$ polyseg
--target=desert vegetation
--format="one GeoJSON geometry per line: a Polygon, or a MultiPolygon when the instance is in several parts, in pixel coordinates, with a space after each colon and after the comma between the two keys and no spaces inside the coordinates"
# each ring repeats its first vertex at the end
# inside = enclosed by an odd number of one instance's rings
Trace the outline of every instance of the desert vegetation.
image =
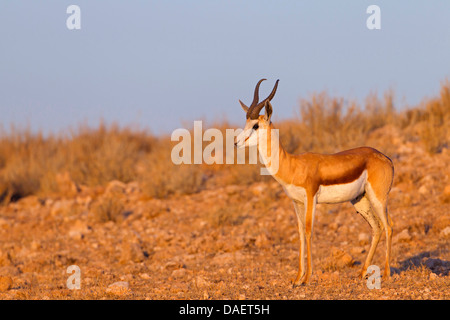
{"type": "MultiPolygon", "coordinates": [[[[206,165],[174,165],[170,157],[173,144],[169,136],[155,136],[145,130],[102,124],[94,128],[83,126],[65,133],[45,135],[21,128],[2,129],[0,136],[0,299],[97,299],[101,298],[162,299],[319,299],[449,299],[450,245],[450,85],[449,81],[442,83],[439,94],[413,107],[394,106],[393,92],[387,92],[382,98],[372,94],[361,104],[322,92],[300,100],[297,117],[273,123],[280,130],[281,142],[289,152],[299,153],[307,151],[330,153],[368,144],[388,155],[395,164],[395,177],[390,202],[390,211],[394,221],[393,278],[379,290],[370,290],[356,277],[370,242],[369,228],[349,205],[319,205],[315,227],[314,264],[315,274],[309,286],[292,289],[288,282],[295,276],[298,260],[296,222],[292,205],[272,177],[259,175],[259,165],[206,165]],[[80,265],[83,276],[81,290],[66,289],[66,268],[72,264],[80,265]]],[[[379,264],[383,261],[383,240],[375,257],[379,264]]],[[[222,130],[232,127],[228,122],[212,125],[222,130]]]]}

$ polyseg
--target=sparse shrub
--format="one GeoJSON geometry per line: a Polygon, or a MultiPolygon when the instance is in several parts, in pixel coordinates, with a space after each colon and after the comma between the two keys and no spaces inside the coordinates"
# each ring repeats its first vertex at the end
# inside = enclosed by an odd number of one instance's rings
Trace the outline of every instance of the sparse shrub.
{"type": "Polygon", "coordinates": [[[229,225],[238,225],[242,223],[245,219],[245,217],[242,212],[242,204],[231,204],[227,206],[221,206],[214,209],[212,208],[209,212],[206,217],[207,221],[211,224],[212,227],[221,227],[229,225]]]}
{"type": "Polygon", "coordinates": [[[142,186],[144,192],[150,197],[163,198],[172,195],[189,194],[198,192],[203,188],[206,177],[205,171],[202,165],[194,164],[187,164],[175,165],[171,159],[171,144],[168,140],[158,143],[152,153],[147,156],[139,167],[139,181],[142,186]]]}
{"type": "Polygon", "coordinates": [[[90,216],[95,222],[99,222],[103,223],[108,221],[119,222],[123,217],[125,212],[125,208],[123,200],[119,197],[112,195],[106,195],[101,197],[94,202],[90,210],[90,216]]]}
{"type": "Polygon", "coordinates": [[[382,102],[374,95],[370,95],[366,100],[366,105],[363,110],[355,101],[347,101],[342,98],[331,98],[324,92],[312,95],[310,99],[302,99],[300,102],[300,118],[298,122],[290,121],[281,122],[277,127],[284,129],[280,131],[280,138],[283,145],[287,151],[294,153],[299,153],[307,151],[333,153],[347,148],[351,148],[365,145],[370,133],[376,129],[384,126],[392,122],[396,115],[392,101],[392,93],[387,93],[384,98],[384,102],[382,102]]]}
{"type": "Polygon", "coordinates": [[[78,183],[90,186],[103,185],[113,180],[118,180],[124,182],[129,182],[136,179],[136,165],[144,154],[150,153],[154,142],[152,137],[144,132],[133,132],[128,129],[121,129],[115,125],[109,128],[102,124],[98,129],[93,129],[82,127],[79,133],[70,140],[67,151],[65,155],[69,163],[69,171],[73,179],[78,183]]]}
{"type": "Polygon", "coordinates": [[[13,129],[11,133],[0,138],[0,158],[2,167],[0,167],[0,202],[7,203],[10,201],[15,201],[23,197],[39,192],[41,188],[41,180],[45,177],[47,173],[53,170],[52,156],[57,148],[57,142],[51,138],[45,140],[41,134],[32,134],[29,129],[22,132],[13,129]]]}
{"type": "Polygon", "coordinates": [[[102,124],[96,130],[83,126],[69,136],[52,136],[44,137],[41,133],[33,134],[29,129],[21,130],[14,129],[9,133],[1,132],[0,139],[0,202],[14,201],[32,194],[46,194],[59,191],[56,178],[60,172],[68,172],[75,183],[90,186],[104,185],[113,179],[127,182],[137,179],[136,166],[142,156],[151,151],[155,138],[145,132],[133,131],[129,129],[121,129],[115,125],[108,127],[102,124]]]}
{"type": "Polygon", "coordinates": [[[420,138],[423,142],[426,149],[431,154],[440,152],[443,147],[450,147],[450,83],[448,82],[441,87],[440,97],[427,102],[425,106],[425,110],[419,133],[420,138]]]}
{"type": "Polygon", "coordinates": [[[446,81],[441,85],[440,96],[435,98],[425,100],[418,107],[406,110],[400,114],[396,120],[397,124],[402,130],[411,140],[420,139],[425,150],[431,154],[438,153],[444,148],[450,147],[450,118],[450,82],[446,81]]]}

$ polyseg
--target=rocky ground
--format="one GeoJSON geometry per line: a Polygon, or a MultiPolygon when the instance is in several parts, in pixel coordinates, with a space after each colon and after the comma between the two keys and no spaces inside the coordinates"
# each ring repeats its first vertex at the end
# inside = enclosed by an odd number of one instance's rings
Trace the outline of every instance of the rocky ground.
{"type": "MultiPolygon", "coordinates": [[[[391,259],[392,278],[381,282],[381,289],[369,289],[365,280],[358,279],[358,274],[368,251],[371,235],[369,226],[355,211],[350,204],[318,205],[313,236],[313,276],[310,285],[294,288],[290,284],[297,274],[299,242],[295,215],[292,204],[275,181],[256,183],[250,186],[228,185],[218,189],[164,199],[153,199],[144,195],[138,183],[111,182],[106,187],[90,188],[75,185],[67,175],[62,174],[58,180],[65,192],[43,197],[30,196],[0,207],[0,299],[450,299],[450,277],[450,150],[445,148],[438,154],[430,155],[417,145],[411,142],[395,146],[394,161],[396,172],[389,208],[395,225],[391,259]],[[66,269],[73,264],[80,268],[80,289],[68,289],[67,282],[70,276],[66,269]]],[[[384,269],[385,242],[383,237],[372,262],[384,269]]]]}

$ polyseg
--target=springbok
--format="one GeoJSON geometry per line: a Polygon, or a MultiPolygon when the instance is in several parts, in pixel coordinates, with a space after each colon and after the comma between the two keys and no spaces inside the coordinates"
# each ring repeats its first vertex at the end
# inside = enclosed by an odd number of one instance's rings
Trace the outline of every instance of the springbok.
{"type": "Polygon", "coordinates": [[[368,223],[372,230],[372,238],[371,245],[360,275],[364,278],[370,264],[384,228],[386,237],[386,258],[383,278],[390,278],[390,269],[389,264],[393,224],[387,209],[388,196],[393,182],[394,169],[392,161],[382,153],[370,147],[361,147],[332,154],[320,154],[307,152],[297,155],[289,154],[279,142],[278,130],[274,130],[271,120],[272,110],[271,101],[275,94],[279,80],[277,80],[271,94],[259,103],[259,87],[262,81],[267,79],[261,79],[256,85],[253,101],[249,107],[239,100],[242,107],[246,113],[246,121],[244,129],[235,139],[235,146],[240,148],[257,145],[262,161],[271,175],[280,183],[288,196],[293,202],[297,218],[300,242],[299,257],[299,268],[297,276],[292,285],[307,284],[312,274],[312,263],[311,246],[314,216],[317,203],[339,203],[350,201],[358,212],[368,223]],[[266,114],[258,115],[264,106],[266,114]],[[306,269],[305,266],[305,247],[306,249],[306,269]],[[277,163],[276,169],[272,163],[277,163]],[[279,143],[273,144],[274,139],[279,143]],[[278,149],[273,149],[274,144],[278,149]]]}

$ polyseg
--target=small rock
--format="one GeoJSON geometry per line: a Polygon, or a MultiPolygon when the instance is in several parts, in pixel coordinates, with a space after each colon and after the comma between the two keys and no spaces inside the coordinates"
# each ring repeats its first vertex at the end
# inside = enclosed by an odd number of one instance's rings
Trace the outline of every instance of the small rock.
{"type": "Polygon", "coordinates": [[[123,194],[126,192],[127,186],[126,184],[122,182],[117,180],[112,180],[114,181],[109,182],[106,188],[105,193],[116,193],[123,194]]]}
{"type": "Polygon", "coordinates": [[[431,273],[429,276],[430,280],[434,280],[438,278],[438,275],[434,273],[431,273]]]}
{"type": "Polygon", "coordinates": [[[70,229],[68,233],[69,237],[79,240],[84,238],[85,235],[91,232],[91,228],[85,223],[78,219],[70,229]]]}
{"type": "Polygon", "coordinates": [[[108,293],[119,295],[123,295],[126,294],[130,292],[129,285],[129,283],[125,281],[118,281],[108,286],[108,287],[106,290],[107,294],[108,293]]]}
{"type": "Polygon", "coordinates": [[[443,203],[450,203],[450,185],[447,185],[444,189],[444,190],[441,196],[441,199],[443,203]]]}
{"type": "Polygon", "coordinates": [[[124,264],[122,263],[136,262],[136,263],[144,261],[145,257],[144,251],[142,249],[140,244],[136,242],[130,242],[126,241],[122,246],[122,251],[120,259],[120,263],[124,264]]]}
{"type": "Polygon", "coordinates": [[[31,250],[36,251],[40,249],[41,247],[40,243],[37,241],[33,240],[30,245],[31,250]]]}
{"type": "Polygon", "coordinates": [[[164,269],[169,270],[174,270],[185,267],[184,266],[184,264],[178,261],[170,260],[172,261],[168,261],[164,266],[164,269]]]}
{"type": "Polygon", "coordinates": [[[441,237],[446,238],[450,238],[450,226],[448,227],[447,227],[442,230],[441,229],[440,235],[441,237]]]}
{"type": "Polygon", "coordinates": [[[147,273],[142,273],[139,275],[142,279],[146,280],[150,279],[150,275],[147,273]]]}
{"type": "Polygon", "coordinates": [[[357,255],[365,252],[366,251],[364,247],[354,247],[350,249],[350,253],[353,255],[357,255]]]}
{"type": "Polygon", "coordinates": [[[129,283],[125,281],[120,281],[116,282],[110,285],[109,287],[116,287],[129,288],[129,283]]]}
{"type": "Polygon", "coordinates": [[[255,244],[258,248],[266,247],[268,243],[268,239],[264,232],[258,235],[256,239],[255,244]]]}
{"type": "Polygon", "coordinates": [[[177,269],[173,271],[172,272],[172,276],[175,278],[181,278],[185,276],[187,272],[186,269],[182,268],[181,269],[177,269]]]}
{"type": "Polygon", "coordinates": [[[13,285],[13,281],[11,277],[7,276],[0,276],[0,292],[6,291],[10,289],[11,289],[12,285],[13,285]]]}
{"type": "Polygon", "coordinates": [[[407,242],[411,240],[411,235],[409,233],[408,229],[404,229],[397,235],[393,238],[398,242],[407,242]]]}
{"type": "Polygon", "coordinates": [[[50,215],[54,217],[64,217],[68,216],[73,212],[74,206],[74,201],[68,200],[59,200],[52,203],[50,211],[50,215]]]}
{"type": "Polygon", "coordinates": [[[262,195],[267,188],[265,185],[261,184],[257,184],[251,187],[251,191],[255,196],[259,196],[262,195]]]}
{"type": "Polygon", "coordinates": [[[336,267],[340,268],[348,266],[352,266],[354,263],[352,256],[343,250],[340,249],[333,246],[331,254],[333,260],[336,267]]]}
{"type": "Polygon", "coordinates": [[[429,193],[429,190],[427,186],[426,185],[422,185],[418,190],[419,193],[423,195],[425,195],[429,193]]]}
{"type": "Polygon", "coordinates": [[[195,279],[195,283],[197,287],[201,288],[205,287],[209,287],[210,285],[211,284],[207,281],[201,276],[197,276],[195,279]]]}
{"type": "Polygon", "coordinates": [[[358,236],[358,240],[360,245],[362,246],[366,245],[370,243],[370,235],[366,233],[360,233],[358,236]]]}
{"type": "Polygon", "coordinates": [[[236,262],[244,259],[244,258],[243,254],[238,251],[234,252],[228,252],[216,255],[212,260],[211,262],[213,265],[222,266],[228,264],[232,264],[236,263],[236,262]]]}

